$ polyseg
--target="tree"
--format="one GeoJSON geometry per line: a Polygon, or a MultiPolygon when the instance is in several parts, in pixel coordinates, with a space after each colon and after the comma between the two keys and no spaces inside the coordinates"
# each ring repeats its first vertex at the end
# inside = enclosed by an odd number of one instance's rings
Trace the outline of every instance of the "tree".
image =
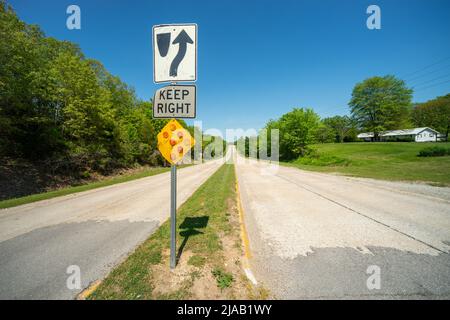
{"type": "Polygon", "coordinates": [[[330,127],[324,124],[323,121],[320,124],[320,125],[317,130],[317,141],[320,143],[330,143],[335,142],[336,135],[333,129],[330,127]]]}
{"type": "Polygon", "coordinates": [[[347,116],[335,116],[323,119],[322,122],[325,127],[329,128],[333,137],[333,141],[343,143],[345,138],[349,138],[355,126],[351,118],[347,116]]]}
{"type": "Polygon", "coordinates": [[[361,130],[373,132],[375,141],[378,141],[379,133],[386,130],[400,129],[409,126],[409,115],[412,96],[412,90],[406,87],[404,81],[396,78],[393,76],[389,75],[382,77],[375,77],[369,78],[358,84],[354,87],[349,105],[351,109],[352,116],[361,130]]]}
{"type": "MultiPolygon", "coordinates": [[[[64,162],[63,166],[72,172],[95,170],[107,170],[113,166],[127,166],[136,163],[162,163],[162,159],[156,151],[156,135],[168,121],[152,118],[152,103],[137,99],[135,91],[117,77],[110,74],[99,61],[86,58],[77,45],[45,36],[38,26],[26,24],[20,20],[12,9],[4,0],[0,1],[0,157],[24,158],[37,162],[42,160],[58,163],[64,162]]],[[[185,127],[184,120],[179,122],[185,127]]]]}
{"type": "Polygon", "coordinates": [[[269,132],[272,129],[278,129],[279,131],[280,144],[279,148],[280,158],[286,160],[295,159],[302,155],[306,154],[308,150],[307,145],[317,142],[317,133],[320,123],[320,118],[311,108],[294,108],[293,110],[281,116],[281,118],[275,121],[270,121],[267,128],[269,132]]]}
{"type": "Polygon", "coordinates": [[[445,135],[448,141],[448,137],[450,129],[450,94],[447,95],[435,98],[424,103],[416,105],[413,109],[412,114],[412,120],[415,126],[420,127],[429,127],[436,130],[445,135]]]}
{"type": "Polygon", "coordinates": [[[54,48],[51,42],[44,39],[43,34],[37,26],[28,25],[20,21],[12,9],[5,2],[0,1],[0,122],[7,125],[0,127],[0,134],[3,146],[2,152],[11,155],[22,155],[30,157],[37,157],[41,154],[48,154],[61,146],[59,133],[57,129],[58,120],[55,116],[55,106],[52,96],[52,90],[48,86],[50,80],[47,74],[46,66],[54,48]]]}

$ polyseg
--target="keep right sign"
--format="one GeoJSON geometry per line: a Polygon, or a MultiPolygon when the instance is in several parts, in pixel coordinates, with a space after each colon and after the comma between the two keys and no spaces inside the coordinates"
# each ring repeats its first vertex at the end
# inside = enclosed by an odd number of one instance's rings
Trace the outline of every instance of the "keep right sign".
{"type": "Polygon", "coordinates": [[[196,118],[196,89],[195,85],[171,85],[159,89],[156,91],[153,102],[153,118],[196,118]]]}

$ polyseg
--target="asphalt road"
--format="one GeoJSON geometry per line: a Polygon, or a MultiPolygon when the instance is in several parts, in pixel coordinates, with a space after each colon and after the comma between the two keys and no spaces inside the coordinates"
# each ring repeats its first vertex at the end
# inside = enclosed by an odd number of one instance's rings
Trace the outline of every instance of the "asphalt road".
{"type": "MultiPolygon", "coordinates": [[[[82,290],[92,282],[103,277],[132,250],[145,239],[163,222],[169,217],[170,195],[170,172],[138,180],[7,209],[0,210],[0,299],[73,299],[81,290],[67,288],[67,278],[74,273],[68,267],[74,265],[80,268],[82,290]]],[[[212,161],[206,163],[178,170],[178,206],[182,204],[206,179],[219,168],[221,161],[212,161]]]]}
{"type": "Polygon", "coordinates": [[[278,167],[268,163],[245,159],[239,156],[236,160],[238,179],[252,255],[250,263],[257,280],[263,283],[278,299],[405,299],[418,298],[437,299],[450,298],[450,189],[417,184],[388,182],[309,172],[282,166],[278,167]]]}

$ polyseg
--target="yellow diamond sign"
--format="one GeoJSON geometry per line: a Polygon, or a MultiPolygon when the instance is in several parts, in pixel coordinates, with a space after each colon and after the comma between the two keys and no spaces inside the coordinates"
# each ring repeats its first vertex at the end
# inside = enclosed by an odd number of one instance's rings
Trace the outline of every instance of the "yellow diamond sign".
{"type": "Polygon", "coordinates": [[[187,130],[182,127],[176,120],[172,119],[166,125],[157,136],[158,142],[158,148],[162,155],[168,162],[172,164],[176,164],[181,161],[185,154],[194,146],[195,142],[194,138],[190,134],[187,130]]]}

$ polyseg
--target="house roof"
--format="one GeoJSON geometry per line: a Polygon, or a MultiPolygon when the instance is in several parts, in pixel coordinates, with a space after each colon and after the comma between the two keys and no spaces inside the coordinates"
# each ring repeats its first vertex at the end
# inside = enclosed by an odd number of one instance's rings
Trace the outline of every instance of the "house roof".
{"type": "Polygon", "coordinates": [[[370,138],[374,137],[374,136],[373,132],[370,132],[366,133],[361,133],[357,135],[357,138],[370,138]]]}
{"type": "MultiPolygon", "coordinates": [[[[395,130],[385,131],[380,133],[379,136],[395,136],[412,135],[416,135],[422,132],[427,129],[436,133],[436,135],[440,133],[428,127],[421,127],[419,128],[407,129],[395,130]]],[[[373,132],[369,132],[365,133],[361,133],[356,136],[359,138],[370,138],[374,137],[374,136],[373,132]]]]}

